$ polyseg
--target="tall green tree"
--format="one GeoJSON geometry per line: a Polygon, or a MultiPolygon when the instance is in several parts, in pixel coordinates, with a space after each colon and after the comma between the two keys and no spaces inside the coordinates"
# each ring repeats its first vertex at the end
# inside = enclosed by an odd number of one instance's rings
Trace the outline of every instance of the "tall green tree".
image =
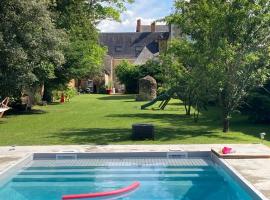
{"type": "Polygon", "coordinates": [[[0,3],[0,80],[0,96],[3,97],[7,96],[20,98],[23,89],[33,87],[47,80],[55,77],[54,71],[56,67],[60,66],[65,62],[62,50],[66,43],[66,34],[61,30],[57,29],[52,21],[51,14],[48,10],[48,4],[42,0],[1,0],[0,3]]]}
{"type": "Polygon", "coordinates": [[[191,43],[193,50],[197,57],[197,62],[196,66],[206,72],[206,76],[210,77],[215,84],[215,90],[219,98],[220,107],[222,111],[223,127],[224,132],[229,132],[229,121],[233,112],[237,110],[248,93],[251,89],[262,85],[269,75],[270,16],[270,0],[231,0],[227,1],[215,0],[192,0],[188,1],[182,0],[175,0],[176,13],[167,18],[169,22],[177,24],[181,29],[182,35],[190,37],[183,37],[186,41],[191,43]]]}
{"type": "Polygon", "coordinates": [[[106,1],[102,0],[52,0],[52,9],[55,14],[55,21],[58,27],[66,30],[71,44],[65,49],[66,62],[63,69],[59,69],[58,76],[64,80],[68,81],[72,78],[80,79],[86,77],[98,75],[101,72],[106,49],[100,46],[97,26],[100,21],[106,19],[119,20],[120,12],[124,10],[125,6],[125,3],[132,2],[132,0],[110,0],[106,1]]]}
{"type": "Polygon", "coordinates": [[[170,42],[167,49],[166,54],[162,55],[161,57],[163,68],[165,69],[164,78],[165,84],[164,84],[166,88],[176,92],[177,96],[183,101],[186,111],[186,115],[191,115],[191,108],[193,105],[195,120],[197,121],[201,110],[206,108],[207,103],[213,99],[209,77],[207,75],[207,71],[201,69],[198,65],[198,58],[193,48],[193,44],[188,41],[184,39],[175,39],[170,42]]]}

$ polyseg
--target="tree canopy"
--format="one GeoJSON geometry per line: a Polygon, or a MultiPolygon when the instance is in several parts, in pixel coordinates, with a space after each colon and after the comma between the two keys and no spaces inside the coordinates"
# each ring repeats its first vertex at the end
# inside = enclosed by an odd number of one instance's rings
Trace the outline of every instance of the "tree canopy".
{"type": "Polygon", "coordinates": [[[30,87],[45,80],[47,80],[55,77],[54,71],[56,67],[61,66],[65,61],[62,49],[66,43],[66,35],[64,31],[56,28],[51,19],[51,13],[48,11],[46,2],[41,0],[40,1],[28,0],[2,0],[0,3],[0,80],[0,96],[5,97],[3,96],[19,97],[23,89],[30,87]]]}
{"type": "Polygon", "coordinates": [[[73,78],[80,79],[87,77],[93,77],[98,75],[102,72],[103,60],[106,52],[105,48],[100,46],[98,37],[99,31],[97,28],[97,24],[104,19],[119,20],[120,12],[125,9],[124,4],[133,0],[111,0],[107,1],[101,0],[87,0],[89,1],[81,0],[52,0],[51,9],[55,16],[55,22],[58,28],[64,29],[67,33],[70,43],[67,48],[64,49],[64,53],[66,58],[66,62],[63,67],[57,70],[57,79],[53,82],[56,82],[64,84],[73,78]]]}
{"type": "MultiPolygon", "coordinates": [[[[176,0],[175,5],[176,9],[175,13],[167,18],[167,22],[177,24],[181,30],[182,36],[181,40],[186,42],[191,50],[190,58],[194,58],[191,67],[201,72],[195,78],[200,81],[206,87],[206,91],[210,90],[214,92],[219,99],[219,104],[222,111],[223,121],[223,132],[229,131],[229,120],[233,112],[237,110],[251,89],[262,85],[269,77],[269,60],[270,30],[270,0],[258,0],[254,1],[246,0],[231,0],[227,1],[213,0],[202,0],[198,1],[194,0],[189,1],[181,0],[176,0]]],[[[186,46],[179,46],[180,50],[186,46]]],[[[188,63],[187,58],[183,62],[188,63]]]]}
{"type": "Polygon", "coordinates": [[[58,85],[65,85],[71,78],[84,78],[84,77],[98,74],[102,69],[103,60],[106,50],[99,45],[97,24],[104,19],[119,20],[120,12],[125,9],[125,3],[131,3],[132,0],[63,0],[2,0],[0,3],[0,84],[0,97],[8,96],[13,97],[20,97],[22,91],[27,88],[33,88],[44,83],[52,88],[58,85]]]}

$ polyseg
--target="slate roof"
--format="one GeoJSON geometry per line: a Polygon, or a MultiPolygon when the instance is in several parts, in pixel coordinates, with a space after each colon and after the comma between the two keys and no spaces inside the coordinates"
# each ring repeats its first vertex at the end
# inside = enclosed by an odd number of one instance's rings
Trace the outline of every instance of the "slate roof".
{"type": "Polygon", "coordinates": [[[159,52],[159,47],[158,40],[168,40],[169,36],[169,32],[132,32],[130,33],[100,33],[100,43],[108,48],[108,55],[112,56],[113,58],[117,58],[136,59],[145,47],[147,47],[151,53],[155,54],[159,52]]]}
{"type": "Polygon", "coordinates": [[[152,59],[156,56],[160,54],[158,53],[154,54],[149,51],[148,48],[144,47],[144,48],[140,54],[137,58],[134,63],[136,65],[141,65],[145,64],[148,60],[152,59]]]}
{"type": "MultiPolygon", "coordinates": [[[[167,25],[155,25],[155,32],[169,32],[169,26],[167,25]]],[[[151,32],[151,25],[141,25],[141,32],[151,32]]]]}

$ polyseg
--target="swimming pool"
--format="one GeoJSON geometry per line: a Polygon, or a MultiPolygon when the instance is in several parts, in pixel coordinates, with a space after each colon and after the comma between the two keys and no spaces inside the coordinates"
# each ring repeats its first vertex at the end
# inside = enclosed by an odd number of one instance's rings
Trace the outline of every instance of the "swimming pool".
{"type": "Polygon", "coordinates": [[[251,194],[246,188],[226,172],[223,168],[218,165],[209,157],[172,158],[154,157],[127,157],[119,158],[115,157],[97,158],[78,158],[74,155],[73,157],[58,157],[58,159],[44,158],[35,159],[29,162],[6,180],[6,183],[0,186],[0,200],[60,200],[63,195],[74,194],[89,193],[119,189],[131,184],[135,181],[140,182],[140,187],[131,193],[119,198],[115,197],[114,199],[137,200],[159,200],[163,199],[170,200],[200,200],[204,199],[211,200],[243,200],[260,199],[251,194]]]}

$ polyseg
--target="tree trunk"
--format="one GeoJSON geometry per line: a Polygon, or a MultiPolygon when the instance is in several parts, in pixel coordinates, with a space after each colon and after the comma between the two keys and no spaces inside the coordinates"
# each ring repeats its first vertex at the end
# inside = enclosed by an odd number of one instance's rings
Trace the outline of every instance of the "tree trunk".
{"type": "Polygon", "coordinates": [[[185,100],[184,103],[186,114],[188,116],[192,115],[191,114],[191,100],[190,93],[188,99],[185,100]]]}
{"type": "Polygon", "coordinates": [[[223,131],[225,133],[229,132],[229,128],[230,124],[229,122],[230,118],[230,111],[228,99],[229,99],[226,88],[227,88],[226,86],[225,89],[222,90],[219,96],[220,103],[222,111],[223,131]]]}
{"type": "Polygon", "coordinates": [[[190,116],[191,114],[191,104],[189,103],[186,115],[190,116]]]}
{"type": "Polygon", "coordinates": [[[223,132],[225,133],[229,132],[229,116],[224,116],[223,119],[223,132]]]}

